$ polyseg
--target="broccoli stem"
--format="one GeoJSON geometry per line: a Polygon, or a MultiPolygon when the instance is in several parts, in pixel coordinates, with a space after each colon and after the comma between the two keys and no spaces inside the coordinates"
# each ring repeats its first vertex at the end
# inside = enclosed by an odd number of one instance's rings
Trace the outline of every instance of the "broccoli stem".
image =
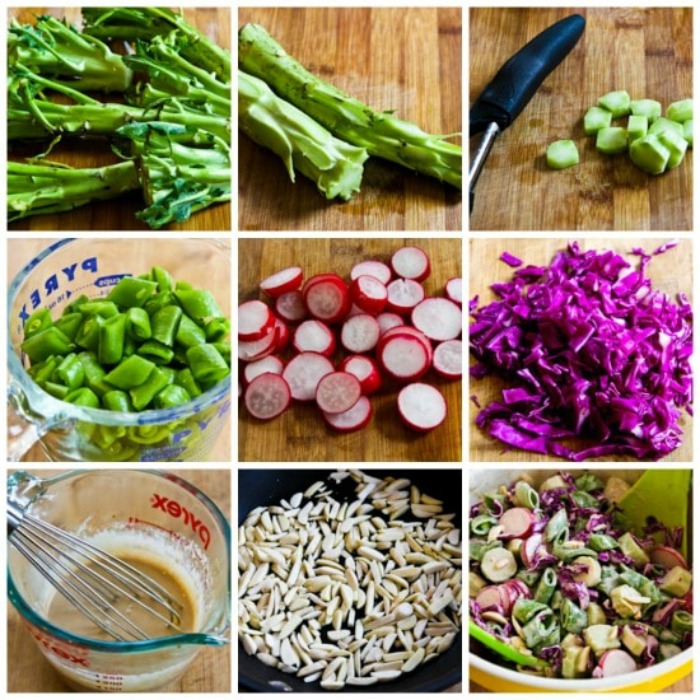
{"type": "Polygon", "coordinates": [[[275,95],[265,82],[239,70],[238,76],[239,124],[242,130],[257,143],[270,149],[282,159],[293,183],[295,179],[294,168],[316,183],[317,189],[329,199],[337,197],[348,200],[359,190],[363,173],[363,164],[368,155],[365,149],[348,144],[336,138],[326,129],[305,113],[275,95]]]}
{"type": "Polygon", "coordinates": [[[14,221],[30,216],[68,211],[93,201],[115,198],[128,191],[139,189],[140,185],[138,171],[134,162],[128,161],[99,168],[74,169],[63,165],[55,164],[20,163],[8,161],[7,198],[8,221],[14,221]]]}
{"type": "Polygon", "coordinates": [[[265,81],[281,97],[290,102],[324,126],[337,137],[367,150],[370,154],[384,158],[457,187],[461,189],[462,151],[460,146],[424,132],[415,124],[401,120],[386,112],[377,112],[312,74],[293,58],[259,25],[247,24],[239,32],[239,66],[247,72],[265,81]]]}

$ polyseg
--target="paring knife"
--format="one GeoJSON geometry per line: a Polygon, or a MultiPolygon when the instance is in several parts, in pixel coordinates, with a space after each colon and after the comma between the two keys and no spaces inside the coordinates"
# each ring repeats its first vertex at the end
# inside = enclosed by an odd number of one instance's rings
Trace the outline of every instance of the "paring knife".
{"type": "Polygon", "coordinates": [[[586,19],[577,13],[555,23],[534,38],[504,64],[470,109],[469,126],[470,137],[485,132],[471,162],[469,172],[470,212],[473,204],[475,186],[497,135],[514,121],[545,79],[573,49],[584,31],[586,19]]]}

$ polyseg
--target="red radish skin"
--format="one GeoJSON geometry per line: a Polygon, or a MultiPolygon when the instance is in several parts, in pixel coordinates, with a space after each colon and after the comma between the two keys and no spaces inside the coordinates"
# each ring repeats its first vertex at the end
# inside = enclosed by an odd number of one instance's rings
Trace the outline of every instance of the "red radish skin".
{"type": "Polygon", "coordinates": [[[689,567],[687,562],[680,552],[673,548],[668,546],[663,545],[655,547],[648,555],[652,564],[659,566],[667,570],[669,570],[676,566],[679,566],[687,570],[689,567]]]}
{"type": "Polygon", "coordinates": [[[387,287],[388,296],[387,301],[387,310],[403,316],[410,314],[414,307],[422,301],[425,297],[425,293],[423,287],[417,281],[400,279],[391,282],[387,287]]]}
{"type": "Polygon", "coordinates": [[[501,537],[504,539],[525,538],[530,534],[535,523],[535,519],[531,511],[523,507],[516,507],[505,511],[499,519],[499,524],[504,528],[501,537]]]}
{"type": "Polygon", "coordinates": [[[379,326],[375,319],[371,315],[363,313],[351,317],[345,320],[341,330],[341,343],[346,350],[354,354],[360,354],[369,352],[376,347],[379,336],[379,326]]]}
{"type": "Polygon", "coordinates": [[[445,296],[450,300],[457,304],[462,305],[462,277],[455,277],[448,280],[445,286],[445,296]]]}
{"type": "Polygon", "coordinates": [[[350,310],[349,311],[345,318],[349,318],[357,315],[367,313],[354,304],[351,304],[350,310]]]}
{"type": "Polygon", "coordinates": [[[253,300],[244,302],[238,306],[238,339],[244,341],[255,341],[260,340],[265,337],[270,329],[274,326],[275,320],[274,315],[268,305],[261,301],[253,300]]]}
{"type": "Polygon", "coordinates": [[[276,356],[271,355],[259,360],[247,364],[243,370],[243,377],[246,385],[251,383],[256,377],[266,373],[278,374],[281,375],[284,368],[284,363],[276,356]]]}
{"type": "Polygon", "coordinates": [[[405,382],[410,382],[423,376],[428,370],[430,366],[430,361],[428,353],[420,340],[408,334],[402,334],[394,336],[382,344],[378,350],[378,361],[381,368],[394,379],[405,382]]]}
{"type": "Polygon", "coordinates": [[[362,275],[352,281],[349,289],[349,293],[354,304],[363,311],[374,316],[382,312],[387,303],[388,295],[386,286],[381,282],[375,278],[367,275],[362,275]]]}
{"type": "Polygon", "coordinates": [[[532,596],[530,591],[526,584],[518,579],[512,579],[499,585],[502,601],[502,605],[507,614],[511,613],[514,605],[519,598],[525,598],[530,599],[532,596]]]}
{"type": "Polygon", "coordinates": [[[308,313],[304,304],[302,295],[300,291],[291,291],[283,294],[276,299],[275,309],[278,316],[284,320],[291,323],[302,321],[307,318],[308,313]]]}
{"type": "Polygon", "coordinates": [[[299,289],[303,278],[303,271],[301,267],[289,267],[274,274],[264,280],[260,284],[260,289],[269,296],[276,298],[285,293],[299,289]]]}
{"type": "Polygon", "coordinates": [[[334,274],[314,275],[306,281],[302,290],[303,300],[310,316],[328,323],[335,323],[345,318],[351,307],[351,302],[347,285],[342,278],[334,274]]]}
{"type": "Polygon", "coordinates": [[[384,344],[392,338],[396,336],[404,336],[408,335],[417,339],[421,342],[425,349],[429,360],[429,364],[432,364],[433,352],[433,348],[431,343],[424,334],[411,326],[407,326],[403,325],[403,326],[393,328],[381,335],[378,344],[377,352],[380,353],[384,344]]]}
{"type": "Polygon", "coordinates": [[[427,278],[430,273],[430,263],[427,255],[421,248],[409,246],[398,249],[392,256],[391,261],[391,266],[396,277],[412,280],[420,282],[427,278]]]}
{"type": "Polygon", "coordinates": [[[378,366],[372,358],[362,355],[349,355],[340,364],[338,369],[352,374],[357,377],[360,382],[361,388],[363,395],[369,395],[376,392],[381,387],[381,377],[378,366]]]}
{"type": "Polygon", "coordinates": [[[255,361],[263,358],[273,353],[275,349],[277,336],[277,330],[273,325],[269,330],[266,336],[260,340],[252,341],[238,341],[238,359],[247,362],[255,361]]]}
{"type": "Polygon", "coordinates": [[[290,339],[290,332],[289,328],[285,322],[279,318],[275,318],[275,329],[277,334],[274,352],[279,353],[285,350],[289,343],[290,339]]]}
{"type": "Polygon", "coordinates": [[[247,410],[252,416],[261,420],[269,420],[282,414],[289,406],[291,399],[289,386],[281,375],[270,373],[265,373],[256,377],[249,385],[246,390],[244,399],[247,410]]]}
{"type": "Polygon", "coordinates": [[[501,593],[501,587],[497,585],[492,585],[482,588],[478,593],[475,600],[481,611],[497,610],[499,607],[503,613],[506,614],[503,608],[501,593]]]}
{"type": "Polygon", "coordinates": [[[637,665],[633,657],[626,652],[620,649],[615,649],[604,652],[598,661],[598,664],[591,675],[595,678],[609,678],[635,672],[637,669],[637,665]]]}
{"type": "Polygon", "coordinates": [[[444,397],[436,388],[424,383],[414,383],[406,386],[399,393],[397,402],[400,416],[407,427],[419,432],[427,432],[436,428],[445,420],[447,413],[447,407],[444,397]]]}
{"type": "Polygon", "coordinates": [[[350,273],[350,279],[354,280],[363,275],[367,275],[375,278],[385,285],[389,283],[392,277],[392,272],[390,268],[382,262],[374,260],[368,260],[356,264],[352,269],[350,273]]]}
{"type": "Polygon", "coordinates": [[[322,377],[334,371],[334,367],[328,358],[318,353],[312,352],[303,352],[291,359],[287,364],[282,375],[289,385],[292,398],[301,401],[309,401],[314,400],[317,386],[322,377]]]}
{"type": "Polygon", "coordinates": [[[434,351],[433,358],[433,367],[438,374],[444,378],[449,379],[460,379],[462,375],[462,340],[447,340],[437,345],[434,351]]]}
{"type": "Polygon", "coordinates": [[[529,569],[533,566],[543,545],[543,537],[540,533],[529,536],[526,540],[523,541],[520,551],[521,559],[524,566],[529,569]]]}
{"type": "Polygon", "coordinates": [[[437,342],[459,338],[462,331],[462,315],[460,307],[450,300],[438,297],[432,297],[424,300],[415,306],[411,314],[411,319],[414,326],[432,340],[437,342]]]}
{"type": "Polygon", "coordinates": [[[361,386],[359,381],[353,374],[338,371],[328,374],[319,381],[316,391],[316,402],[323,412],[329,414],[335,414],[344,413],[352,408],[361,396],[361,386]]]}
{"type": "Polygon", "coordinates": [[[350,409],[344,413],[336,414],[322,413],[324,419],[328,425],[336,431],[344,433],[356,431],[361,429],[368,425],[371,420],[373,412],[372,404],[366,396],[361,396],[355,405],[350,409]]]}
{"type": "Polygon", "coordinates": [[[380,328],[380,335],[385,333],[388,330],[395,327],[404,325],[404,321],[402,317],[395,313],[389,312],[383,312],[377,316],[376,320],[380,328]]]}
{"type": "Polygon", "coordinates": [[[297,353],[306,352],[317,352],[327,357],[331,356],[335,350],[336,346],[335,334],[331,330],[325,323],[313,319],[302,322],[295,330],[293,340],[293,345],[297,353]]]}

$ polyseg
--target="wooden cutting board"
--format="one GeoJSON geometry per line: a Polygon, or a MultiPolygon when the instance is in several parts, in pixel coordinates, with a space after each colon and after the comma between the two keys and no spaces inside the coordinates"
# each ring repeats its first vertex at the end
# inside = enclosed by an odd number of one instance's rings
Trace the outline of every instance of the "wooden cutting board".
{"type": "MultiPolygon", "coordinates": [[[[26,629],[19,614],[8,600],[7,605],[8,628],[7,633],[8,673],[7,680],[7,691],[11,693],[29,692],[33,693],[60,692],[66,693],[71,691],[61,677],[47,661],[26,629]]],[[[158,692],[187,692],[191,693],[216,692],[230,692],[231,687],[230,666],[230,646],[217,647],[204,647],[181,677],[163,688],[158,692]]],[[[171,471],[194,485],[213,500],[230,522],[231,514],[230,470],[222,469],[176,469],[171,471]]],[[[44,477],[56,474],[63,470],[39,470],[31,470],[37,476],[44,477]]]]}
{"type": "MultiPolygon", "coordinates": [[[[587,27],[575,49],[545,81],[515,122],[497,139],[479,181],[470,226],[472,230],[689,230],[692,225],[692,151],[678,168],[656,178],[637,169],[626,156],[606,156],[596,151],[593,137],[583,136],[582,115],[602,95],[613,90],[626,89],[633,98],[654,98],[665,106],[676,100],[692,97],[692,10],[688,8],[638,9],[546,9],[476,8],[470,12],[470,105],[474,101],[509,57],[550,24],[577,11],[587,18],[587,27]],[[547,146],[555,140],[572,138],[578,145],[582,164],[562,171],[548,169],[544,156],[547,146]]],[[[470,139],[470,146],[473,150],[479,139],[470,139]]]]}
{"type": "MultiPolygon", "coordinates": [[[[438,134],[461,132],[461,10],[457,8],[331,8],[239,9],[239,27],[251,21],[262,25],[287,51],[310,70],[377,110],[394,109],[401,118],[414,122],[427,132],[438,134]]],[[[296,184],[291,183],[279,157],[239,134],[239,226],[241,230],[457,230],[461,228],[461,191],[378,158],[370,158],[366,163],[361,192],[349,202],[327,202],[311,181],[298,174],[296,184]]]]}
{"type": "MultiPolygon", "coordinates": [[[[327,428],[317,408],[311,403],[295,403],[282,416],[267,422],[258,421],[248,416],[244,404],[239,401],[238,442],[238,457],[240,461],[294,462],[299,461],[385,462],[394,461],[461,461],[461,382],[439,379],[431,369],[424,380],[438,387],[445,397],[448,405],[447,420],[429,434],[421,435],[405,429],[397,413],[396,397],[399,386],[387,383],[371,400],[375,414],[370,424],[358,432],[342,434],[327,428]]],[[[418,245],[425,250],[431,261],[431,274],[423,284],[427,295],[442,295],[445,282],[450,278],[461,276],[461,239],[350,239],[239,239],[239,301],[261,298],[258,289],[260,280],[287,266],[298,265],[303,267],[305,276],[333,271],[347,279],[351,268],[357,262],[371,258],[387,261],[393,251],[404,245],[418,245]]],[[[283,356],[286,361],[294,355],[289,349],[283,356]]],[[[332,359],[334,363],[344,355],[339,351],[332,359]]]]}
{"type": "MultiPolygon", "coordinates": [[[[469,299],[478,294],[480,307],[498,299],[490,289],[490,284],[511,280],[513,269],[497,259],[503,251],[509,251],[527,264],[542,265],[549,264],[556,252],[565,248],[567,240],[546,238],[514,239],[471,239],[469,251],[470,282],[469,299]]],[[[682,239],[681,244],[662,255],[653,258],[647,269],[654,288],[669,293],[673,299],[682,291],[692,300],[693,285],[691,239],[682,239]]],[[[504,444],[491,437],[476,426],[475,419],[479,409],[469,401],[469,452],[471,460],[477,462],[534,462],[561,461],[561,459],[516,449],[504,451],[504,444]]],[[[637,239],[628,243],[587,238],[577,240],[583,250],[615,250],[638,268],[639,257],[627,254],[631,248],[638,245],[650,252],[669,239],[637,239]]],[[[469,395],[475,395],[483,408],[492,401],[501,399],[501,391],[509,386],[504,380],[490,376],[478,380],[470,380],[469,395]]],[[[692,460],[692,419],[683,410],[679,425],[684,433],[683,444],[663,461],[686,462],[692,460]]],[[[615,456],[595,461],[637,461],[631,458],[615,456]]]]}
{"type": "MultiPolygon", "coordinates": [[[[150,230],[147,225],[135,217],[135,213],[145,207],[141,192],[132,192],[114,200],[92,203],[69,212],[33,217],[8,224],[10,231],[35,231],[150,230]]],[[[52,150],[49,159],[74,167],[101,167],[121,161],[111,151],[107,141],[103,139],[86,141],[66,140],[52,150]]],[[[224,48],[230,49],[230,9],[225,7],[211,8],[186,8],[183,13],[188,21],[224,48]]],[[[229,202],[210,207],[193,215],[183,223],[172,223],[162,230],[201,231],[229,231],[231,227],[231,206],[229,202]]],[[[65,8],[35,8],[27,9],[10,8],[7,15],[22,23],[33,24],[37,15],[49,14],[66,19],[77,26],[81,26],[81,13],[79,7],[65,8]]],[[[9,155],[11,160],[36,155],[41,149],[23,148],[9,155]]],[[[120,96],[107,96],[116,102],[120,101],[120,96]]]]}

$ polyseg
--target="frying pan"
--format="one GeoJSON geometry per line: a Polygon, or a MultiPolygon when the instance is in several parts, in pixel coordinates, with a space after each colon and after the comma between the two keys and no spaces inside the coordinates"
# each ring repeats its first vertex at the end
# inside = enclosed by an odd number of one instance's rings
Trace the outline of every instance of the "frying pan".
{"type": "MultiPolygon", "coordinates": [[[[295,492],[303,491],[316,481],[325,480],[332,471],[315,469],[238,469],[238,525],[242,523],[248,513],[256,506],[278,504],[281,498],[290,498],[295,492]]],[[[370,687],[372,691],[379,690],[386,692],[433,692],[440,691],[461,681],[461,668],[462,650],[461,635],[458,635],[453,645],[447,652],[411,673],[403,675],[395,681],[370,687]]],[[[365,470],[372,475],[382,477],[409,478],[421,491],[444,502],[445,512],[456,512],[455,524],[461,528],[462,504],[461,470],[457,469],[377,469],[365,470]]],[[[238,682],[241,689],[262,692],[328,692],[320,687],[318,682],[306,683],[300,678],[269,667],[246,653],[238,644],[238,682]]],[[[349,477],[336,485],[332,480],[328,483],[333,489],[333,496],[338,500],[353,500],[356,496],[354,489],[356,482],[349,477]]],[[[345,686],[342,692],[367,692],[367,687],[345,686]]]]}

